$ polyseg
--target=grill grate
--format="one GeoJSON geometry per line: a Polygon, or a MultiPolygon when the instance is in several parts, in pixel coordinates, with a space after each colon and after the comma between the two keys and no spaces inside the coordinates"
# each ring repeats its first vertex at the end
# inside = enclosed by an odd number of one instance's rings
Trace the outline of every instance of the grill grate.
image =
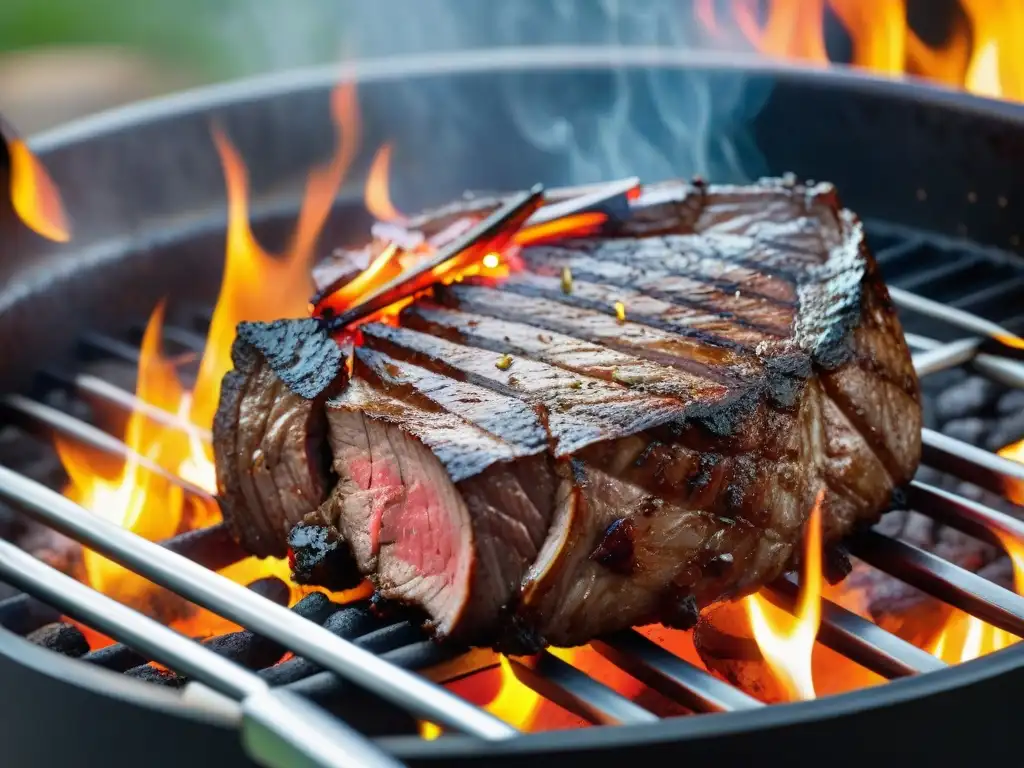
{"type": "MultiPolygon", "coordinates": [[[[129,660],[154,660],[188,676],[187,692],[225,696],[240,703],[243,736],[254,757],[267,764],[288,765],[300,757],[317,765],[396,765],[395,761],[345,722],[310,703],[311,699],[329,708],[353,682],[417,716],[487,740],[514,737],[515,730],[435,684],[496,664],[494,654],[480,650],[463,654],[432,644],[408,621],[380,619],[364,604],[333,608],[309,619],[212,572],[244,557],[222,525],[186,534],[157,546],[101,520],[39,483],[0,466],[0,496],[25,509],[34,518],[108,556],[141,575],[191,600],[296,653],[297,658],[257,672],[244,669],[237,651],[226,658],[87,588],[7,543],[0,541],[0,577],[25,592],[0,603],[0,625],[23,634],[57,618],[54,608],[125,643],[86,660],[122,671],[129,660]]],[[[963,326],[937,324],[934,317],[908,310],[921,297],[953,306],[990,322],[1015,328],[1013,296],[1024,286],[1024,266],[1011,256],[875,223],[868,226],[875,252],[890,284],[911,294],[902,304],[904,324],[922,376],[970,362],[978,372],[1014,386],[1024,386],[1024,364],[981,351],[981,340],[966,336],[963,326]]],[[[1017,635],[1024,635],[1024,598],[925,551],[870,530],[851,539],[851,552],[866,563],[974,616],[1017,635]]],[[[610,662],[674,703],[699,713],[741,711],[763,706],[759,701],[671,653],[632,629],[594,641],[591,646],[610,662]]],[[[593,724],[632,724],[657,720],[656,715],[546,651],[532,666],[510,661],[515,676],[537,693],[593,724]]],[[[836,604],[824,599],[819,642],[883,677],[893,679],[943,669],[944,662],[836,604]]],[[[1004,513],[924,483],[914,482],[907,492],[909,506],[942,523],[999,546],[1001,534],[1024,538],[1024,524],[1004,513]]],[[[1024,484],[1024,466],[949,437],[924,430],[924,463],[1002,495],[1011,482],[1024,484]]],[[[11,394],[0,402],[5,421],[43,440],[60,435],[124,460],[131,452],[123,442],[95,426],[31,397],[11,394]]],[[[43,372],[42,382],[125,412],[141,406],[133,394],[95,375],[43,372]]],[[[82,357],[138,362],[139,347],[121,340],[91,335],[82,338],[82,357]]],[[[764,590],[770,600],[790,612],[796,603],[797,582],[788,576],[764,590]]],[[[187,355],[200,351],[203,340],[192,331],[170,327],[165,337],[187,355]]],[[[175,417],[149,407],[152,417],[173,428],[183,426],[175,417]]],[[[187,493],[209,498],[201,488],[172,477],[187,493]]],[[[153,471],[170,475],[139,457],[153,471]]]]}

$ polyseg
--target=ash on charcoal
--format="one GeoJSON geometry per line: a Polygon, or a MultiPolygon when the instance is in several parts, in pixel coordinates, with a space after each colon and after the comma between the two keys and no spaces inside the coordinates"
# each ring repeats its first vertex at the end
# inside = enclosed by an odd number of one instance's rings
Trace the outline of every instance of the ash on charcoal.
{"type": "MultiPolygon", "coordinates": [[[[1024,439],[1024,409],[1003,417],[998,421],[987,437],[985,446],[990,450],[995,451],[1024,439]]],[[[1024,396],[1024,391],[1019,392],[1024,396]]]]}
{"type": "Polygon", "coordinates": [[[927,375],[921,381],[922,390],[927,394],[935,396],[950,388],[960,384],[968,377],[966,370],[959,367],[953,367],[927,375]]]}
{"type": "Polygon", "coordinates": [[[1012,389],[1000,396],[996,407],[997,413],[1003,416],[1013,416],[1024,412],[1024,389],[1012,389]]]}
{"type": "Polygon", "coordinates": [[[977,417],[957,418],[947,422],[941,429],[942,433],[948,436],[979,447],[983,445],[986,437],[992,430],[992,423],[977,417]]]}
{"type": "Polygon", "coordinates": [[[982,414],[994,405],[1001,391],[999,386],[991,380],[978,376],[970,376],[960,382],[948,387],[937,396],[935,403],[937,416],[940,422],[949,422],[953,420],[982,414]]]}

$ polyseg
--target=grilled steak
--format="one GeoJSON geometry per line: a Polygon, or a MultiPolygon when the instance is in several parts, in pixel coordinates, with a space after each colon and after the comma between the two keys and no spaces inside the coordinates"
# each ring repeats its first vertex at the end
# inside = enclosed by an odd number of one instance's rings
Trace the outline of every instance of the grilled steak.
{"type": "MultiPolygon", "coordinates": [[[[523,652],[544,644],[575,645],[606,632],[652,621],[687,627],[708,602],[749,594],[793,564],[804,524],[819,489],[826,489],[823,514],[827,542],[878,519],[894,488],[910,480],[921,454],[918,384],[896,316],[855,216],[839,206],[833,187],[768,180],[747,188],[665,185],[645,191],[628,218],[603,236],[523,249],[523,268],[497,288],[468,282],[444,288],[404,309],[397,326],[364,325],[350,383],[326,401],[326,420],[336,486],[320,507],[323,484],[303,488],[304,509],[277,483],[275,501],[260,508],[254,483],[235,512],[234,530],[243,532],[242,516],[267,508],[283,510],[252,523],[260,542],[305,511],[307,524],[347,542],[359,570],[373,579],[382,596],[422,607],[436,636],[523,652]]],[[[252,438],[224,438],[217,429],[218,464],[243,461],[252,438]],[[235,445],[235,455],[221,455],[221,445],[235,445]]],[[[238,370],[235,386],[258,398],[260,369],[238,370]]],[[[324,397],[322,389],[303,401],[310,424],[324,397]]],[[[221,409],[238,410],[228,386],[221,409]]],[[[247,429],[241,418],[222,426],[235,431],[247,429]]],[[[240,493],[236,485],[221,484],[224,497],[240,493]]],[[[290,395],[279,385],[269,403],[290,395]]]]}
{"type": "Polygon", "coordinates": [[[219,499],[224,516],[237,540],[251,553],[260,557],[286,555],[289,531],[326,498],[331,487],[330,459],[325,443],[326,425],[323,404],[343,379],[344,365],[342,352],[313,319],[240,324],[232,350],[234,369],[224,377],[213,431],[219,499]]]}

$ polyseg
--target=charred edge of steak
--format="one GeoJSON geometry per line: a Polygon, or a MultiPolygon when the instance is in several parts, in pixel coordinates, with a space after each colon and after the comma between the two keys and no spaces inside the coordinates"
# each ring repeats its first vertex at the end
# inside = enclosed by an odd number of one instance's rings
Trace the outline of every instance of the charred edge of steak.
{"type": "Polygon", "coordinates": [[[249,322],[239,324],[232,357],[238,367],[236,356],[248,354],[250,348],[261,355],[281,381],[294,393],[310,401],[327,393],[337,381],[344,364],[341,350],[316,319],[287,319],[267,323],[249,322]]]}
{"type": "Polygon", "coordinates": [[[231,352],[234,369],[224,376],[213,428],[216,473],[222,513],[236,539],[251,553],[258,556],[284,556],[287,551],[285,539],[291,526],[316,509],[329,492],[333,477],[323,402],[342,385],[346,376],[342,352],[315,320],[281,320],[270,323],[241,323],[231,352]],[[293,461],[267,459],[267,448],[275,448],[271,428],[297,428],[301,431],[302,444],[292,453],[293,461]],[[283,391],[274,396],[276,381],[283,391]]]}
{"type": "Polygon", "coordinates": [[[288,558],[293,578],[298,584],[321,586],[331,590],[342,590],[354,588],[364,579],[356,566],[346,543],[334,526],[302,522],[294,527],[288,537],[288,558]]]}
{"type": "Polygon", "coordinates": [[[854,333],[861,321],[863,291],[872,289],[870,284],[879,279],[873,258],[867,248],[862,225],[855,215],[845,210],[834,210],[842,239],[841,243],[830,251],[828,260],[821,268],[810,270],[798,290],[800,308],[794,326],[794,337],[799,346],[810,354],[815,364],[826,370],[835,369],[847,362],[853,355],[852,341],[854,333]]]}

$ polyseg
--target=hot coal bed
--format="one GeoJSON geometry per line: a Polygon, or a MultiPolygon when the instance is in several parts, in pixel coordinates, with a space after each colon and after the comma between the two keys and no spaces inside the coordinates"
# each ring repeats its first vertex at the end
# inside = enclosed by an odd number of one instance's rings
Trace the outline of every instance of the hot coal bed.
{"type": "MultiPolygon", "coordinates": [[[[82,248],[71,252],[36,240],[8,218],[1,223],[9,249],[0,333],[13,351],[0,372],[7,391],[0,463],[59,489],[65,480],[48,439],[75,429],[80,440],[103,443],[100,433],[81,433],[81,423],[108,422],[115,408],[101,383],[132,391],[141,320],[165,292],[181,298],[166,336],[172,352],[200,352],[223,246],[223,186],[207,128],[211,115],[226,125],[250,164],[259,235],[271,243],[295,213],[271,195],[329,152],[331,137],[325,107],[336,72],[311,72],[276,81],[256,82],[118,113],[42,137],[35,143],[65,196],[82,248]]],[[[664,51],[617,58],[642,95],[652,69],[685,87],[747,87],[771,92],[750,125],[765,171],[834,181],[845,204],[865,218],[872,247],[891,285],[1019,330],[1024,272],[1019,232],[1024,126],[1018,108],[845,74],[713,65],[664,51]]],[[[742,693],[706,680],[660,689],[676,693],[686,709],[736,712],[649,722],[626,702],[553,665],[541,674],[545,694],[629,727],[533,735],[493,744],[453,735],[428,744],[415,737],[416,718],[299,657],[281,663],[282,644],[244,630],[207,641],[207,646],[255,671],[264,680],[315,700],[410,764],[552,764],[601,751],[601,759],[705,757],[723,764],[745,764],[752,754],[785,752],[796,765],[878,763],[1000,754],[1013,734],[1014,691],[1024,678],[1022,649],[1014,647],[963,666],[916,675],[873,689],[788,707],[747,707],[742,693]],[[957,729],[939,727],[954,716],[957,729]]],[[[0,675],[17,695],[0,697],[0,732],[13,766],[70,763],[89,753],[113,764],[247,765],[231,715],[198,719],[181,702],[158,693],[185,680],[123,645],[92,651],[83,635],[40,601],[9,590],[0,608],[0,675]]],[[[537,84],[538,100],[569,90],[583,95],[566,119],[586,123],[587,97],[596,99],[609,75],[597,51],[536,59],[465,57],[367,66],[357,74],[366,132],[424,160],[412,166],[402,207],[410,210],[455,197],[465,189],[522,189],[539,180],[552,186],[573,181],[565,164],[518,133],[500,94],[510,80],[537,84]],[[428,141],[439,134],[460,136],[464,161],[450,168],[428,141]]],[[[979,358],[923,376],[925,426],[958,442],[928,439],[919,481],[1018,517],[1021,509],[1006,499],[1000,466],[963,459],[963,442],[989,452],[1024,438],[1024,395],[979,358]]],[[[425,640],[408,618],[365,601],[343,608],[311,595],[293,610],[399,666],[420,669],[449,663],[449,674],[473,670],[473,659],[425,640]]],[[[895,510],[877,529],[1010,588],[1013,572],[999,548],[943,523],[941,515],[895,510]]],[[[872,614],[879,617],[963,596],[939,589],[930,596],[889,576],[854,572],[851,579],[864,579],[872,614]]],[[[11,508],[4,509],[0,534],[60,566],[79,546],[11,508]]],[[[901,312],[916,360],[970,334],[920,312],[901,312]]],[[[209,566],[240,556],[223,529],[175,538],[174,549],[209,566]]],[[[321,243],[352,242],[369,226],[365,210],[343,196],[321,243]]],[[[288,597],[282,582],[264,578],[249,588],[278,603],[288,597]]],[[[637,665],[657,669],[657,657],[633,649],[637,665]]],[[[635,123],[652,125],[640,95],[635,123]]],[[[651,141],[668,144],[674,138],[651,127],[651,141]]],[[[721,130],[744,133],[742,120],[721,130]]]]}

